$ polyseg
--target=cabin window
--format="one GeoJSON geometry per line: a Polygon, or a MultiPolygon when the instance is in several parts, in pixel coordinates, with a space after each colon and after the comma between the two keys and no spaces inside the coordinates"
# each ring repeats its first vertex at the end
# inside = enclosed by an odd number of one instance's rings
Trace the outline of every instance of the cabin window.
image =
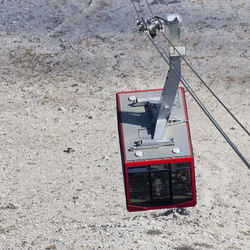
{"type": "Polygon", "coordinates": [[[148,207],[159,206],[176,205],[188,201],[193,200],[192,185],[191,166],[191,162],[185,162],[183,163],[171,163],[156,165],[137,167],[129,167],[128,170],[129,194],[130,198],[130,204],[136,206],[141,206],[148,207]]]}

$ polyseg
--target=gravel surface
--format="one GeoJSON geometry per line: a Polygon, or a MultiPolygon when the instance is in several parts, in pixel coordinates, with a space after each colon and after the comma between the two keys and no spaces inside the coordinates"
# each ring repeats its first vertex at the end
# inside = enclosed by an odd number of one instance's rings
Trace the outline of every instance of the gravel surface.
{"type": "MultiPolygon", "coordinates": [[[[127,213],[126,208],[116,118],[115,95],[117,91],[162,88],[168,68],[145,36],[137,33],[135,14],[130,1],[90,0],[1,0],[0,5],[0,57],[2,62],[0,66],[0,191],[0,249],[7,249],[205,249],[249,249],[250,239],[249,171],[202,112],[190,95],[186,93],[195,159],[198,202],[195,208],[162,210],[136,213],[127,213]]],[[[246,0],[231,1],[225,0],[181,0],[169,5],[168,12],[178,12],[183,18],[183,26],[186,36],[187,58],[212,89],[249,130],[250,126],[250,49],[250,2],[246,0]]],[[[183,63],[183,74],[196,92],[248,160],[250,160],[250,139],[225,112],[183,63]]],[[[154,11],[163,17],[167,12],[163,1],[149,0],[154,11]]]]}

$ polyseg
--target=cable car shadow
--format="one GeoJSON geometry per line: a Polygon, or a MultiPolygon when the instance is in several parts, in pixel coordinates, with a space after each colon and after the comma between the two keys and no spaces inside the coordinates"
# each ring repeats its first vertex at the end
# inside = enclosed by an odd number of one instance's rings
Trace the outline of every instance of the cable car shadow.
{"type": "Polygon", "coordinates": [[[178,214],[184,216],[188,216],[190,214],[187,210],[186,208],[176,208],[174,209],[170,209],[165,212],[158,214],[154,214],[153,217],[155,218],[162,217],[166,217],[172,215],[175,219],[176,214],[178,214]]]}
{"type": "Polygon", "coordinates": [[[147,134],[152,134],[153,129],[153,125],[151,120],[147,112],[126,112],[122,111],[121,114],[122,119],[122,123],[130,124],[133,125],[137,125],[147,130],[147,134]]]}

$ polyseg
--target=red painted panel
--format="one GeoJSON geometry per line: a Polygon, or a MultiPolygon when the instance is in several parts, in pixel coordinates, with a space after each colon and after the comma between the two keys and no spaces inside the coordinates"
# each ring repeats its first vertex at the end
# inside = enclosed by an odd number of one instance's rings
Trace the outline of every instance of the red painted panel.
{"type": "MultiPolygon", "coordinates": [[[[125,186],[127,205],[128,212],[141,211],[156,209],[162,209],[182,207],[188,207],[196,205],[196,192],[195,183],[194,164],[192,147],[191,140],[190,130],[189,126],[189,122],[186,123],[187,127],[188,137],[191,155],[191,157],[175,158],[164,159],[152,160],[137,161],[129,162],[126,161],[125,148],[124,144],[123,131],[121,119],[121,115],[119,95],[125,93],[131,93],[149,91],[158,91],[163,89],[155,89],[151,90],[143,90],[133,91],[117,92],[117,102],[119,134],[122,159],[123,167],[123,171],[125,182],[125,186]],[[193,200],[179,204],[166,206],[143,207],[135,206],[130,205],[129,189],[128,178],[128,167],[142,166],[151,165],[155,165],[167,163],[176,163],[180,162],[191,162],[192,189],[193,193],[193,200]]],[[[183,98],[184,104],[184,108],[186,120],[188,120],[187,108],[186,107],[186,102],[183,88],[179,87],[182,91],[183,98]]]]}

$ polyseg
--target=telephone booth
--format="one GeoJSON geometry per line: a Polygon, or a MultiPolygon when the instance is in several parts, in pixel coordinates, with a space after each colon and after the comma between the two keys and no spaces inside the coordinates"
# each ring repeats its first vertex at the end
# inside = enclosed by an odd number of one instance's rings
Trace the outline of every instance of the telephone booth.
{"type": "Polygon", "coordinates": [[[185,99],[183,88],[179,87],[176,93],[171,111],[164,129],[163,136],[159,139],[152,139],[158,125],[157,114],[159,114],[159,102],[162,93],[162,89],[154,90],[123,92],[117,93],[117,112],[121,155],[124,179],[125,192],[128,212],[179,207],[187,207],[196,205],[196,191],[195,186],[194,163],[190,133],[188,118],[185,99]]]}

